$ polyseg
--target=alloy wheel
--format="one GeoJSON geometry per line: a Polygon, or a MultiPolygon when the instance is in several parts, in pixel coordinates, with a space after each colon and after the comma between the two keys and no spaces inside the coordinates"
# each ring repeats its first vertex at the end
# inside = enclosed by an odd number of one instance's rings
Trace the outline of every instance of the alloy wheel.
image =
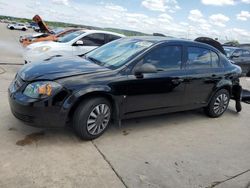
{"type": "Polygon", "coordinates": [[[100,104],[96,106],[95,106],[91,112],[87,120],[87,132],[88,130],[89,134],[94,135],[100,134],[105,129],[109,122],[111,113],[110,111],[110,107],[106,104],[100,104]]]}
{"type": "Polygon", "coordinates": [[[215,114],[219,115],[223,113],[226,109],[228,105],[229,100],[226,94],[220,94],[216,99],[214,103],[214,105],[213,109],[215,114]]]}

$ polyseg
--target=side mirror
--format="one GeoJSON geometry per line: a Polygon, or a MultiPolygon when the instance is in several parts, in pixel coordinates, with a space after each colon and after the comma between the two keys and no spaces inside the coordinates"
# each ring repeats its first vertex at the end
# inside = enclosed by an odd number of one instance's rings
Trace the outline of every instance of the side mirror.
{"type": "Polygon", "coordinates": [[[232,54],[230,57],[231,59],[235,58],[239,58],[241,56],[239,54],[235,53],[236,54],[232,54]]]}
{"type": "Polygon", "coordinates": [[[134,73],[136,76],[137,77],[143,77],[141,76],[145,73],[157,73],[157,70],[155,66],[151,64],[147,63],[144,64],[135,69],[134,73]]]}
{"type": "Polygon", "coordinates": [[[75,42],[74,46],[82,46],[83,45],[83,41],[81,40],[79,40],[75,42]]]}
{"type": "Polygon", "coordinates": [[[239,55],[234,55],[230,56],[230,59],[237,58],[239,58],[239,55]]]}

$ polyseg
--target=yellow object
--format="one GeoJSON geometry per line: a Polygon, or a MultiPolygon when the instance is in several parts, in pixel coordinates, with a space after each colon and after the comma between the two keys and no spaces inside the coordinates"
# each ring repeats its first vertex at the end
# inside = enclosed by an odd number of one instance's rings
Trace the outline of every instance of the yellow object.
{"type": "Polygon", "coordinates": [[[42,95],[45,95],[50,96],[52,93],[52,88],[51,84],[45,84],[47,85],[43,85],[38,88],[38,93],[42,95]]]}

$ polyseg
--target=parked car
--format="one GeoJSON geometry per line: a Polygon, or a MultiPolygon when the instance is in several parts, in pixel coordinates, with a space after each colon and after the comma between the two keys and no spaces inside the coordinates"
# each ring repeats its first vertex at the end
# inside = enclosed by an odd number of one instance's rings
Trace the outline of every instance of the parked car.
{"type": "Polygon", "coordinates": [[[225,50],[227,54],[227,57],[234,63],[238,65],[242,68],[242,72],[244,76],[250,76],[250,52],[249,50],[236,47],[224,47],[225,50]]]}
{"type": "Polygon", "coordinates": [[[32,29],[36,32],[42,32],[39,26],[32,26],[32,29]]]}
{"type": "Polygon", "coordinates": [[[117,39],[118,39],[125,36],[117,33],[116,33],[98,30],[81,30],[74,32],[66,35],[62,37],[59,37],[57,41],[49,41],[39,42],[31,44],[24,50],[24,54],[23,54],[25,62],[26,63],[30,63],[38,61],[47,59],[48,57],[55,56],[65,55],[72,56],[80,55],[88,52],[100,46],[117,39]]]}
{"type": "Polygon", "coordinates": [[[40,127],[61,127],[67,124],[71,125],[81,138],[88,140],[96,138],[103,134],[112,119],[117,123],[122,119],[195,109],[204,108],[206,113],[211,117],[215,118],[221,116],[227,109],[230,98],[241,98],[236,88],[240,88],[239,79],[241,72],[241,68],[233,64],[217,49],[204,43],[173,39],[162,37],[150,36],[152,37],[140,37],[124,38],[111,42],[96,49],[81,57],[79,56],[68,58],[57,57],[43,63],[39,62],[25,65],[17,73],[8,90],[10,108],[15,117],[30,125],[40,127]]]}
{"type": "Polygon", "coordinates": [[[13,30],[19,30],[26,31],[28,29],[26,25],[21,23],[17,23],[13,24],[8,24],[7,27],[8,29],[13,30]]]}
{"type": "Polygon", "coordinates": [[[25,36],[21,36],[19,40],[21,44],[25,47],[33,43],[45,41],[57,41],[59,38],[64,36],[70,33],[72,33],[81,29],[77,29],[73,28],[75,29],[69,29],[57,31],[53,32],[53,34],[48,33],[44,33],[36,34],[25,36]]]}

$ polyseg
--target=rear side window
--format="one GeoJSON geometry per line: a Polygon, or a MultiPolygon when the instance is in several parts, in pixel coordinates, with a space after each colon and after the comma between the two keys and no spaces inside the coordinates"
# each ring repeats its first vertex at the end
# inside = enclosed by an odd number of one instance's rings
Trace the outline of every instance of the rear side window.
{"type": "Polygon", "coordinates": [[[217,54],[215,52],[211,51],[210,50],[211,54],[212,66],[214,68],[219,67],[219,58],[217,54]]]}
{"type": "Polygon", "coordinates": [[[93,34],[90,34],[82,38],[83,44],[85,46],[100,46],[104,44],[105,44],[105,35],[101,33],[97,33],[93,34]]]}
{"type": "Polygon", "coordinates": [[[107,39],[107,43],[121,38],[122,37],[114,35],[108,34],[106,34],[107,39]]]}
{"type": "Polygon", "coordinates": [[[218,55],[214,52],[204,48],[194,47],[188,47],[188,57],[187,66],[186,64],[187,69],[199,69],[214,68],[219,67],[219,59],[218,55]]]}

